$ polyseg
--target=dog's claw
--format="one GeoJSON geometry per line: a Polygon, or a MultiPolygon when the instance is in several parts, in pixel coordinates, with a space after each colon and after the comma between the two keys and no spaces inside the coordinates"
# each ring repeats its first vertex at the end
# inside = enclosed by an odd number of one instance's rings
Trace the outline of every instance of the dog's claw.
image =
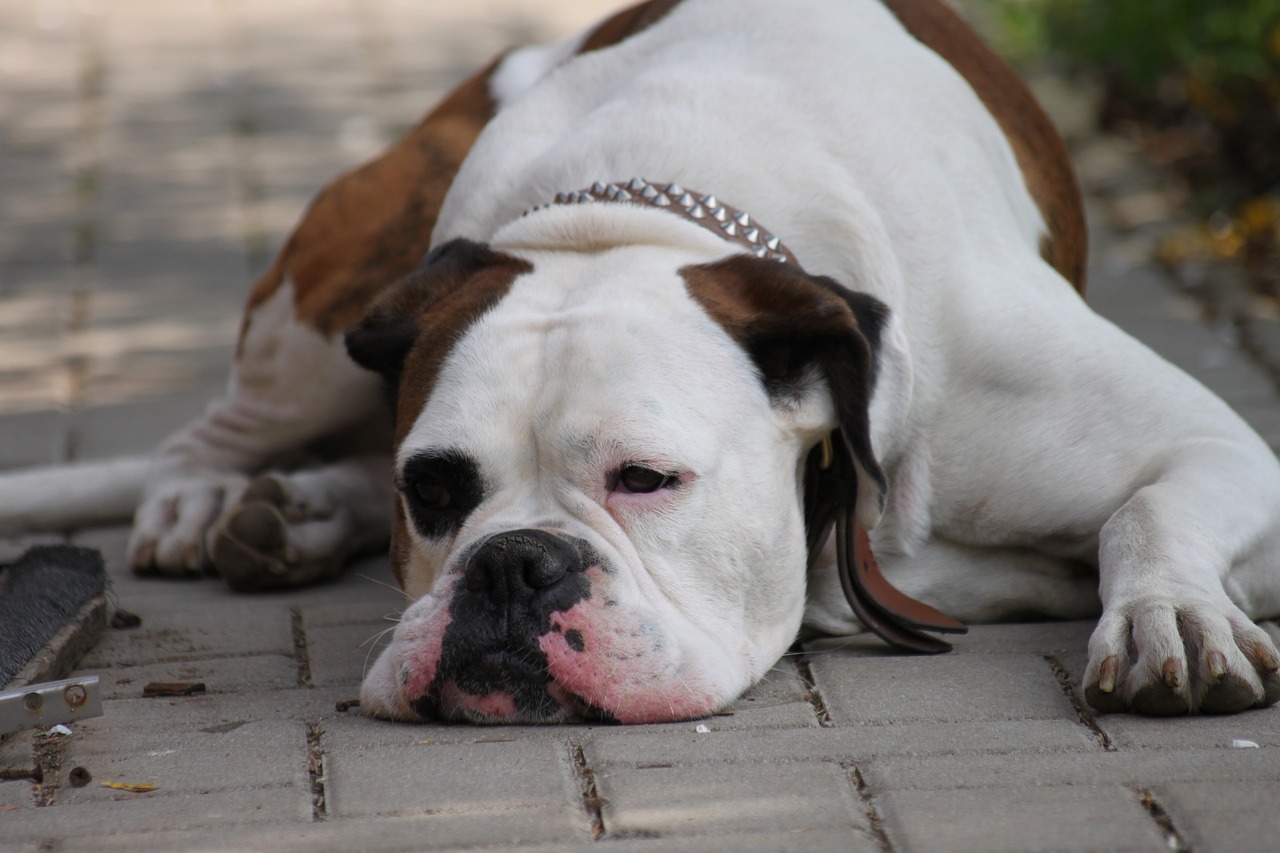
{"type": "Polygon", "coordinates": [[[1227,671],[1227,664],[1225,656],[1220,651],[1214,651],[1209,653],[1207,660],[1210,674],[1214,679],[1220,679],[1227,671]]]}
{"type": "Polygon", "coordinates": [[[1177,690],[1183,685],[1183,666],[1181,661],[1177,658],[1171,657],[1166,660],[1162,668],[1162,679],[1165,686],[1172,690],[1177,690]]]}
{"type": "Polygon", "coordinates": [[[1114,691],[1119,662],[1118,657],[1114,656],[1109,656],[1104,661],[1102,665],[1098,685],[1098,689],[1104,693],[1113,693],[1114,691]]]}

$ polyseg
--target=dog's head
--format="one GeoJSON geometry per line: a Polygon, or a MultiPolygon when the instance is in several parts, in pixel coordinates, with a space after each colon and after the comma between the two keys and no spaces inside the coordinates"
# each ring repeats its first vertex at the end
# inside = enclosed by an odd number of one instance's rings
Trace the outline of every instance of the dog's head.
{"type": "Polygon", "coordinates": [[[710,236],[713,245],[618,245],[571,250],[455,240],[435,249],[420,268],[388,292],[346,339],[355,361],[386,376],[396,408],[394,570],[412,603],[366,682],[362,703],[378,716],[537,722],[595,719],[641,722],[686,719],[714,712],[765,673],[794,640],[804,611],[807,556],[800,483],[805,455],[832,430],[842,429],[859,470],[859,513],[873,525],[883,501],[884,478],[872,455],[867,421],[883,305],[783,264],[732,253],[710,236]]]}

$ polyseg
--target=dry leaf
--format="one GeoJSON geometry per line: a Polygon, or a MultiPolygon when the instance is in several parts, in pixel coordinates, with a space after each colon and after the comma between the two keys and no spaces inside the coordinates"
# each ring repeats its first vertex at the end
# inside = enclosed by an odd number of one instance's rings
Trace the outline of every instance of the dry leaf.
{"type": "Polygon", "coordinates": [[[130,783],[111,781],[104,781],[100,783],[102,787],[136,793],[142,793],[156,790],[157,786],[147,783],[130,783]]]}

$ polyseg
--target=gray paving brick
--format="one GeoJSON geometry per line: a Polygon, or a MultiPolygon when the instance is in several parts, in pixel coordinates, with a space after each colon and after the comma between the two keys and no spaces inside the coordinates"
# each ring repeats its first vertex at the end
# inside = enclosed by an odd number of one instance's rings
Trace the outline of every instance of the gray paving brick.
{"type": "MultiPolygon", "coordinates": [[[[79,726],[72,752],[76,762],[88,768],[97,780],[117,780],[153,784],[167,795],[175,792],[194,793],[288,785],[307,788],[307,729],[303,720],[234,720],[196,725],[179,716],[170,721],[144,728],[128,718],[88,729],[86,723],[79,726]]],[[[78,789],[68,789],[58,795],[59,806],[115,800],[118,794],[97,784],[78,789]]],[[[112,716],[134,710],[135,702],[109,702],[104,714],[112,716]]]]}
{"type": "Polygon", "coordinates": [[[396,589],[388,593],[388,600],[325,603],[303,606],[297,608],[302,616],[307,630],[320,627],[358,625],[387,625],[395,623],[407,602],[396,589]]]}
{"type": "Polygon", "coordinates": [[[441,811],[478,811],[543,808],[548,820],[575,827],[581,819],[581,793],[573,775],[568,744],[553,741],[477,744],[424,744],[395,748],[358,748],[333,737],[326,739],[326,792],[330,814],[339,817],[420,814],[441,811]],[[482,768],[501,768],[500,772],[478,772],[482,768]]]}
{"type": "Polygon", "coordinates": [[[105,699],[124,699],[141,697],[144,684],[152,682],[204,682],[208,692],[217,693],[296,687],[298,675],[297,665],[293,658],[281,655],[265,654],[236,657],[197,659],[132,666],[116,666],[100,669],[88,668],[76,669],[75,675],[96,674],[100,676],[101,695],[105,699]]]}
{"type": "Polygon", "coordinates": [[[242,599],[239,605],[221,603],[212,607],[167,608],[161,612],[149,607],[139,608],[136,612],[143,617],[143,625],[134,629],[110,632],[99,646],[84,659],[85,668],[123,667],[157,663],[169,663],[215,657],[235,657],[259,654],[294,655],[290,614],[285,608],[260,605],[251,599],[242,599]]]}
{"type": "Polygon", "coordinates": [[[769,766],[739,766],[731,774],[713,775],[687,768],[660,767],[598,771],[595,776],[599,794],[607,800],[601,812],[607,834],[710,835],[729,830],[746,831],[808,830],[837,827],[848,829],[848,850],[879,850],[849,773],[833,763],[817,762],[769,766]]]}
{"type": "Polygon", "coordinates": [[[1153,793],[1190,849],[1207,853],[1274,853],[1280,834],[1280,812],[1275,807],[1280,801],[1280,784],[1275,782],[1211,783],[1189,781],[1154,786],[1153,793]]]}
{"type": "Polygon", "coordinates": [[[935,657],[888,656],[845,652],[812,656],[811,665],[816,682],[834,721],[840,723],[981,720],[1002,720],[1031,718],[1052,719],[1070,715],[1070,707],[1049,665],[1040,656],[1022,655],[949,654],[935,657]]]}
{"type": "Polygon", "coordinates": [[[382,648],[389,644],[394,626],[379,622],[371,623],[307,627],[306,634],[312,682],[319,686],[346,686],[357,692],[367,668],[373,664],[382,648]]]}
{"type": "MultiPolygon", "coordinates": [[[[154,452],[168,436],[201,416],[212,399],[223,395],[226,386],[225,375],[230,363],[230,346],[216,348],[220,353],[225,349],[225,362],[210,379],[203,371],[197,371],[197,381],[184,380],[176,383],[185,387],[178,392],[138,399],[136,390],[128,393],[128,402],[87,406],[74,414],[71,427],[73,448],[77,459],[98,459],[129,455],[148,455],[154,452]]],[[[94,387],[90,397],[111,396],[102,388],[94,387]]]]}
{"type": "Polygon", "coordinates": [[[1086,729],[1076,723],[1063,720],[1024,720],[1016,721],[953,722],[942,725],[915,723],[852,726],[820,729],[762,730],[696,733],[687,726],[647,726],[632,732],[598,727],[582,733],[571,730],[570,738],[582,744],[588,765],[595,768],[649,764],[692,766],[743,763],[782,763],[793,760],[835,759],[857,761],[879,756],[928,756],[932,755],[1091,752],[1101,749],[1086,729]]]}
{"type": "Polygon", "coordinates": [[[1280,708],[1272,707],[1224,717],[1199,716],[1195,717],[1156,718],[1122,714],[1098,716],[1097,723],[1119,748],[1170,749],[1194,749],[1231,748],[1233,740],[1251,741],[1275,751],[1277,764],[1280,764],[1280,708]]]}
{"type": "Polygon", "coordinates": [[[1169,851],[1157,826],[1143,808],[1136,793],[1115,784],[1093,787],[1051,786],[1018,788],[975,788],[922,791],[895,791],[873,798],[894,848],[919,853],[1032,853],[1036,851],[1169,851]]]}
{"type": "Polygon", "coordinates": [[[205,793],[165,792],[138,794],[119,792],[110,800],[72,805],[41,808],[27,807],[4,813],[4,843],[62,841],[92,839],[94,845],[118,832],[181,831],[219,832],[230,826],[244,826],[310,818],[310,792],[287,785],[205,793]]]}
{"type": "MultiPolygon", "coordinates": [[[[0,470],[58,463],[65,460],[71,415],[66,411],[46,410],[16,414],[7,414],[0,418],[0,470]]],[[[0,399],[4,399],[4,391],[0,391],[0,399]]]]}
{"type": "Polygon", "coordinates": [[[912,789],[930,790],[957,786],[1014,788],[1044,785],[1083,785],[1116,784],[1147,787],[1157,783],[1176,781],[1229,781],[1256,782],[1280,780],[1280,763],[1271,749],[1186,749],[1177,751],[1140,751],[1077,753],[1046,753],[1038,756],[1026,755],[1013,762],[1002,756],[942,756],[919,758],[877,758],[862,766],[869,783],[877,790],[912,789]]]}
{"type": "Polygon", "coordinates": [[[194,838],[186,833],[157,832],[113,836],[96,840],[95,849],[104,853],[169,853],[177,849],[190,852],[224,853],[229,850],[253,850],[280,853],[309,853],[357,851],[364,853],[390,853],[467,848],[477,846],[528,849],[527,845],[548,845],[542,849],[561,851],[577,848],[574,842],[590,844],[590,834],[584,826],[575,826],[570,822],[552,822],[538,809],[474,813],[331,820],[307,823],[297,822],[258,827],[222,829],[215,835],[194,838]]]}

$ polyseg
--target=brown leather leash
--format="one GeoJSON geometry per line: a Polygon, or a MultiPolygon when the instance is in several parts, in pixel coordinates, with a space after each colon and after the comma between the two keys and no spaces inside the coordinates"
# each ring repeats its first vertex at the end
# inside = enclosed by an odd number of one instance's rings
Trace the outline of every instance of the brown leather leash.
{"type": "Polygon", "coordinates": [[[867,628],[891,645],[909,651],[927,654],[945,653],[952,649],[951,644],[926,632],[961,634],[968,632],[964,624],[901,592],[884,577],[874,556],[868,533],[856,519],[857,474],[843,435],[836,430],[811,452],[806,465],[805,488],[805,514],[810,565],[816,562],[834,528],[836,534],[837,568],[844,594],[855,614],[867,628]]]}

